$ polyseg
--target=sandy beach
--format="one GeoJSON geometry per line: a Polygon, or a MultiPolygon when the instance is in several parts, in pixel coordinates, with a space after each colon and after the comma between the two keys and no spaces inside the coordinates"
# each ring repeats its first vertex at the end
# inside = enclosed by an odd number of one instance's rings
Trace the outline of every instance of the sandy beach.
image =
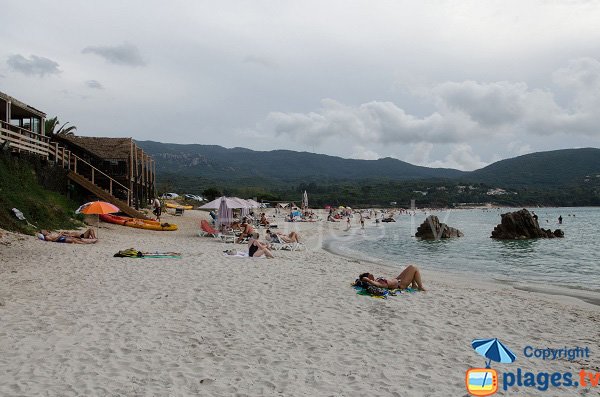
{"type": "MultiPolygon", "coordinates": [[[[287,224],[299,233],[307,249],[303,251],[276,251],[274,260],[223,256],[224,249],[246,250],[247,246],[197,236],[199,219],[209,217],[203,212],[187,210],[182,218],[168,215],[162,220],[179,224],[176,232],[154,232],[101,223],[98,245],[59,244],[40,241],[33,237],[4,232],[0,244],[0,395],[5,396],[402,396],[466,396],[465,373],[470,367],[483,367],[486,361],[469,346],[475,338],[498,338],[517,354],[517,363],[492,365],[499,371],[520,369],[533,372],[600,371],[600,307],[576,299],[517,290],[500,284],[481,284],[428,270],[428,263],[416,263],[423,271],[427,292],[405,293],[384,300],[358,295],[350,285],[362,271],[388,276],[397,276],[398,269],[335,255],[322,249],[322,239],[346,226],[324,222],[287,224]],[[592,355],[587,359],[545,361],[523,357],[523,347],[529,345],[540,348],[589,347],[592,355]],[[113,258],[113,253],[131,247],[144,251],[181,251],[182,259],[153,259],[113,258]]],[[[550,388],[544,396],[595,395],[593,388],[550,388]]],[[[538,395],[536,388],[512,387],[509,395],[538,395]]]]}

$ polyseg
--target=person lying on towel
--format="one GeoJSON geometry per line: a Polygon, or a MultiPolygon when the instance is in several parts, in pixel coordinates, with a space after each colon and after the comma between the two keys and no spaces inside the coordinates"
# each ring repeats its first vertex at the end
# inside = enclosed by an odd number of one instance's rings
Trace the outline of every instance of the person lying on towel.
{"type": "Polygon", "coordinates": [[[369,273],[364,273],[359,276],[359,281],[381,288],[392,289],[405,289],[410,287],[425,291],[423,286],[419,269],[415,265],[410,265],[405,269],[395,278],[385,279],[387,278],[374,278],[373,274],[369,273]]]}
{"type": "Polygon", "coordinates": [[[86,244],[92,244],[98,242],[97,237],[94,229],[89,228],[84,233],[78,232],[64,232],[52,233],[46,230],[42,230],[37,235],[40,240],[63,243],[86,244]]]}

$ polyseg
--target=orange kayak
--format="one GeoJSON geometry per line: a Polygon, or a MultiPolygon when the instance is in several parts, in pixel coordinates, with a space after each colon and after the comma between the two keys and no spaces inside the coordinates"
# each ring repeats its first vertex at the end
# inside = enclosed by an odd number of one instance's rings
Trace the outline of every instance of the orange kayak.
{"type": "Polygon", "coordinates": [[[118,216],[111,214],[100,214],[99,216],[102,221],[109,223],[117,224],[130,227],[150,230],[163,231],[173,231],[178,229],[177,224],[161,223],[157,221],[118,216]]]}

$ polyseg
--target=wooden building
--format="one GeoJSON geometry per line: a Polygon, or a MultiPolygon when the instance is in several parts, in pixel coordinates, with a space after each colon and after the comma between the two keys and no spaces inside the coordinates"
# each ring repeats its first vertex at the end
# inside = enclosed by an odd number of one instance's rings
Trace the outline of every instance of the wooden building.
{"type": "MultiPolygon", "coordinates": [[[[136,145],[135,141],[131,138],[88,137],[69,135],[56,135],[55,141],[94,167],[118,182],[120,185],[128,187],[131,196],[126,198],[122,189],[115,189],[113,184],[113,195],[129,203],[129,205],[137,209],[141,206],[145,206],[148,201],[155,196],[155,161],[136,145]]],[[[103,175],[95,175],[96,184],[106,185],[103,175]]]]}
{"type": "Polygon", "coordinates": [[[45,136],[44,129],[46,114],[0,91],[0,144],[7,146],[14,152],[27,152],[47,157],[50,138],[45,136]]]}
{"type": "Polygon", "coordinates": [[[131,217],[145,218],[145,215],[137,210],[155,195],[155,164],[153,159],[139,148],[131,138],[99,138],[62,135],[46,136],[44,129],[46,114],[0,91],[0,147],[17,155],[24,153],[38,156],[67,170],[69,179],[91,193],[99,199],[113,203],[123,212],[131,217]]]}

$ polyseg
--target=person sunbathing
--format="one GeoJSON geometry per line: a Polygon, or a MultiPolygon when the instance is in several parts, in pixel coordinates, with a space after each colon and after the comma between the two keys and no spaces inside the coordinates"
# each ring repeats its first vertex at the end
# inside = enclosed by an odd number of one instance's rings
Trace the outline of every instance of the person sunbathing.
{"type": "Polygon", "coordinates": [[[41,230],[38,236],[40,240],[63,243],[86,244],[92,244],[98,242],[97,237],[95,231],[89,227],[84,233],[76,232],[67,232],[51,233],[46,230],[41,230]]]}
{"type": "Polygon", "coordinates": [[[268,248],[267,245],[259,241],[259,234],[254,232],[248,242],[249,249],[248,253],[250,257],[259,257],[263,255],[270,259],[274,258],[271,252],[268,248]]]}
{"type": "Polygon", "coordinates": [[[270,239],[274,242],[279,242],[275,240],[280,240],[286,243],[299,243],[299,235],[294,231],[290,232],[287,236],[283,233],[279,232],[271,232],[270,230],[266,230],[266,232],[270,239]]]}
{"type": "Polygon", "coordinates": [[[263,213],[261,215],[260,222],[259,220],[260,225],[266,226],[270,225],[270,222],[267,220],[266,215],[267,214],[263,213]]]}
{"type": "Polygon", "coordinates": [[[410,287],[425,291],[423,286],[419,269],[413,265],[409,265],[395,278],[388,279],[380,278],[375,279],[372,273],[364,273],[359,276],[359,280],[363,282],[377,287],[389,289],[405,289],[410,287]]]}
{"type": "Polygon", "coordinates": [[[241,233],[236,241],[236,243],[238,243],[242,242],[245,238],[250,237],[254,232],[254,230],[252,226],[244,220],[242,224],[240,225],[241,231],[241,233]]]}

